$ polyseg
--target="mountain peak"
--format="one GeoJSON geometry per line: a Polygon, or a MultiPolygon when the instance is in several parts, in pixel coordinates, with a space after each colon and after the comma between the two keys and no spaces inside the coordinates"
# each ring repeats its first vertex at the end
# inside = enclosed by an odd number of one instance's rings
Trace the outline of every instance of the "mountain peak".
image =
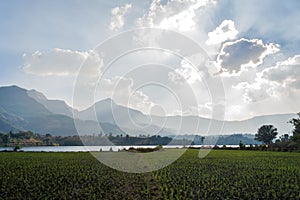
{"type": "Polygon", "coordinates": [[[115,101],[113,99],[109,98],[106,98],[101,100],[95,103],[98,104],[103,104],[110,105],[108,104],[115,105],[116,105],[115,101]]]}
{"type": "Polygon", "coordinates": [[[0,106],[6,110],[7,112],[15,115],[21,117],[44,114],[49,114],[50,112],[42,105],[38,103],[28,95],[27,90],[14,85],[13,86],[9,86],[1,87],[0,90],[0,106]]]}
{"type": "Polygon", "coordinates": [[[0,89],[5,90],[12,90],[16,91],[17,90],[21,91],[25,91],[27,90],[16,85],[11,85],[9,86],[4,86],[0,87],[0,89]]]}

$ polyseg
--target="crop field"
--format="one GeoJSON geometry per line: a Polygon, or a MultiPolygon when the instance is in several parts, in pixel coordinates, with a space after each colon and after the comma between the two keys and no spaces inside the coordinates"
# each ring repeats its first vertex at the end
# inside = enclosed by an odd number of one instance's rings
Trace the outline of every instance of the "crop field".
{"type": "Polygon", "coordinates": [[[150,173],[136,174],[121,172],[110,168],[102,164],[88,153],[52,153],[4,152],[0,153],[0,199],[300,199],[300,153],[229,150],[213,150],[206,158],[198,159],[198,150],[190,149],[179,159],[167,167],[150,173]]]}

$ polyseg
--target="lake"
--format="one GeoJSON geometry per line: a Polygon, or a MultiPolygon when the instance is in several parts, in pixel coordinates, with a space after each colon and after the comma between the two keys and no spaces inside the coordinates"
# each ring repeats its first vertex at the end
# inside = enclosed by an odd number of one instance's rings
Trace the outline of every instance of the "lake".
{"type": "MultiPolygon", "coordinates": [[[[141,146],[39,146],[27,147],[23,147],[20,149],[26,152],[80,152],[99,151],[118,151],[123,149],[127,149],[131,147],[138,148],[152,148],[157,147],[154,145],[145,145],[141,146]]],[[[165,145],[167,146],[163,146],[163,148],[182,148],[185,146],[179,145],[165,145]]],[[[14,147],[0,147],[0,151],[6,151],[4,150],[12,151],[14,147]]],[[[193,145],[190,147],[194,147],[198,148],[204,146],[202,145],[193,145]]],[[[240,145],[225,145],[228,147],[237,147],[240,145]]],[[[206,147],[211,147],[214,145],[203,145],[206,147]]],[[[219,145],[217,146],[221,147],[224,145],[219,145]]]]}

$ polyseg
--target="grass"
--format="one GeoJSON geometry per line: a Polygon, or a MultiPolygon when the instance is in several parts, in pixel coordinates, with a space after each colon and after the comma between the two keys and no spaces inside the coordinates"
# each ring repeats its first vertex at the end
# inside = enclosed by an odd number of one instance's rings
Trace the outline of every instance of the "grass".
{"type": "Polygon", "coordinates": [[[121,172],[110,168],[100,163],[90,153],[31,153],[27,152],[11,153],[0,153],[0,199],[300,199],[300,153],[276,152],[215,150],[211,151],[209,155],[203,159],[198,158],[198,150],[190,149],[179,159],[167,167],[150,173],[136,174],[121,172]]]}

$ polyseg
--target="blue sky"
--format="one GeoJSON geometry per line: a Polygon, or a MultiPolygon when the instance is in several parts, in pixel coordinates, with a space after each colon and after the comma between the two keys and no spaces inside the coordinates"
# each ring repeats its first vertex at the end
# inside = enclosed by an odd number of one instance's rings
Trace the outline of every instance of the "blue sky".
{"type": "MultiPolygon", "coordinates": [[[[300,111],[300,105],[295,99],[300,98],[300,62],[298,56],[300,52],[300,11],[300,2],[296,0],[278,1],[266,0],[262,1],[230,0],[215,1],[211,0],[189,0],[182,2],[178,0],[126,1],[108,1],[104,0],[92,1],[62,1],[58,0],[50,1],[13,1],[0,1],[0,66],[1,74],[0,85],[11,85],[15,84],[28,89],[35,89],[44,93],[48,98],[64,100],[72,106],[73,88],[81,62],[88,58],[93,57],[98,65],[102,58],[91,53],[100,43],[113,36],[132,29],[144,27],[160,28],[175,31],[196,41],[212,58],[211,63],[217,71],[206,76],[205,81],[213,85],[216,78],[213,74],[219,74],[218,79],[222,79],[225,93],[224,101],[216,102],[211,100],[200,79],[198,85],[191,79],[197,79],[194,71],[181,61],[166,55],[161,56],[154,52],[144,52],[144,54],[136,54],[120,60],[106,76],[102,87],[96,96],[97,100],[103,98],[112,97],[112,88],[116,88],[116,84],[123,85],[113,98],[117,103],[135,108],[148,114],[154,105],[165,107],[166,114],[187,114],[211,117],[213,110],[217,110],[219,105],[223,104],[223,109],[216,112],[223,112],[226,119],[233,120],[245,119],[257,115],[296,112],[300,111]],[[148,79],[151,74],[155,80],[173,88],[173,92],[179,96],[187,96],[185,86],[178,82],[182,77],[188,88],[197,88],[196,95],[202,95],[199,101],[192,105],[184,105],[182,111],[178,106],[168,103],[172,100],[171,95],[161,96],[164,92],[139,86],[147,73],[136,74],[132,76],[122,74],[125,69],[129,70],[133,64],[137,65],[148,64],[154,61],[173,67],[157,72],[158,68],[153,67],[148,73],[148,79]],[[132,98],[132,102],[128,106],[128,98],[132,98]]],[[[89,105],[84,103],[77,108],[81,109],[89,105]]],[[[216,87],[214,92],[221,94],[216,87]]],[[[206,66],[209,72],[213,70],[206,66]]],[[[175,41],[166,41],[171,43],[175,41]]]]}

